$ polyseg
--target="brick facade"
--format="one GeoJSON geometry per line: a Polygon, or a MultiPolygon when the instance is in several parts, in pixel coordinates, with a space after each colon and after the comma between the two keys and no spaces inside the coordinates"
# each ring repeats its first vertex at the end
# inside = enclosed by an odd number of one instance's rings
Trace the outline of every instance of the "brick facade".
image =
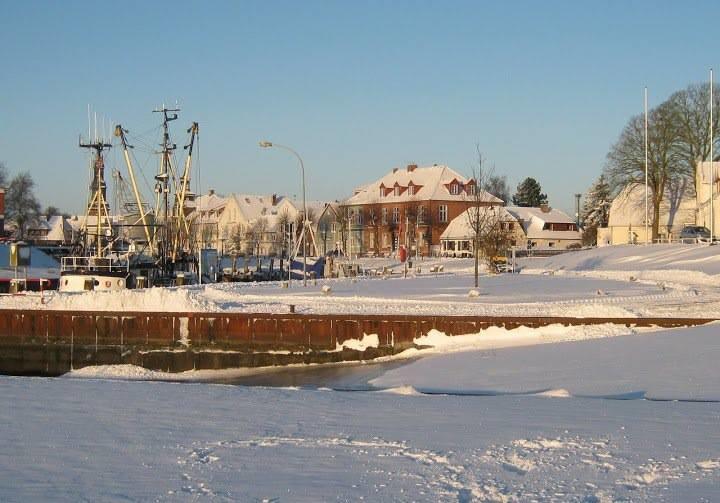
{"type": "Polygon", "coordinates": [[[462,213],[470,206],[477,204],[487,206],[501,204],[500,200],[485,192],[480,198],[475,197],[475,181],[466,178],[445,166],[435,166],[423,168],[411,165],[401,170],[396,169],[381,179],[360,189],[344,203],[344,215],[349,223],[349,237],[346,252],[352,255],[386,255],[394,252],[402,245],[406,245],[411,254],[433,255],[440,252],[440,236],[452,220],[462,213]]]}

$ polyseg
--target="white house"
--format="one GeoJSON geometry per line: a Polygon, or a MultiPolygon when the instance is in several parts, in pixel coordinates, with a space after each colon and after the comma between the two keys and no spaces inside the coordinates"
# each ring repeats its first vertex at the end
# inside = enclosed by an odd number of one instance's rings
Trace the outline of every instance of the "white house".
{"type": "MultiPolygon", "coordinates": [[[[472,225],[475,208],[470,208],[452,220],[440,236],[440,255],[445,256],[464,257],[473,255],[473,240],[476,235],[472,225]]],[[[500,224],[510,235],[510,245],[515,246],[524,241],[524,231],[517,218],[504,207],[481,207],[479,211],[492,212],[487,218],[488,222],[495,222],[499,219],[500,224]],[[497,217],[494,216],[497,211],[497,217]]]]}
{"type": "MultiPolygon", "coordinates": [[[[623,189],[613,201],[610,207],[607,227],[598,229],[597,241],[599,246],[634,243],[643,243],[651,241],[653,211],[651,199],[648,203],[648,232],[646,236],[645,203],[645,187],[641,184],[630,184],[623,189]]],[[[683,227],[687,225],[695,225],[698,207],[691,185],[687,182],[682,185],[668,188],[660,208],[659,239],[664,240],[672,239],[678,237],[683,227]]]]}
{"type": "MultiPolygon", "coordinates": [[[[545,206],[539,207],[511,207],[487,207],[486,211],[498,211],[498,217],[502,226],[510,235],[510,246],[529,247],[536,249],[565,249],[571,245],[582,244],[582,235],[573,219],[562,211],[545,206]]],[[[452,220],[440,237],[441,245],[441,254],[451,256],[472,256],[472,242],[474,234],[468,212],[474,210],[468,209],[452,220]]]]}
{"type": "Polygon", "coordinates": [[[696,217],[695,224],[709,228],[713,227],[713,235],[717,236],[720,231],[720,197],[720,184],[718,183],[720,176],[720,161],[711,162],[699,162],[696,172],[696,217]],[[711,205],[713,209],[713,219],[710,218],[710,209],[711,205]],[[709,182],[714,176],[714,189],[709,182]],[[710,204],[711,192],[714,195],[712,205],[710,204]]]}
{"type": "Polygon", "coordinates": [[[572,245],[582,245],[582,234],[579,230],[575,220],[560,210],[544,205],[540,207],[522,207],[510,206],[505,209],[515,217],[523,230],[525,242],[517,245],[537,249],[565,249],[572,245]]]}

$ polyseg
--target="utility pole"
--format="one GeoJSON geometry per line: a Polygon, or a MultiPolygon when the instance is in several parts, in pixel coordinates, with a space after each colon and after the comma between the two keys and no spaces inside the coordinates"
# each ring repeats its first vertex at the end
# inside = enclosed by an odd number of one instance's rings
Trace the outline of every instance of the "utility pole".
{"type": "Polygon", "coordinates": [[[711,67],[710,72],[710,87],[709,91],[710,101],[710,122],[709,126],[710,132],[710,182],[711,186],[710,199],[710,242],[713,243],[715,234],[714,229],[714,205],[715,179],[714,148],[713,112],[713,71],[711,67]]]}
{"type": "Polygon", "coordinates": [[[580,204],[581,196],[583,196],[579,193],[575,193],[575,203],[576,210],[575,214],[576,218],[576,224],[579,230],[580,226],[580,204]]]}
{"type": "Polygon", "coordinates": [[[644,128],[645,150],[645,244],[649,244],[649,233],[648,226],[649,222],[648,201],[648,129],[648,97],[647,86],[644,89],[644,128]]]}

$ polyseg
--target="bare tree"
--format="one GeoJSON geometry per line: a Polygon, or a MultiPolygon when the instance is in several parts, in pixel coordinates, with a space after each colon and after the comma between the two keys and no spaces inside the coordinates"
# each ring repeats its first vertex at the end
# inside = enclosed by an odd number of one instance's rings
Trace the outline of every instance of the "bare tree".
{"type": "Polygon", "coordinates": [[[4,162],[0,161],[0,187],[4,187],[7,185],[8,179],[8,173],[7,168],[4,162]]]}
{"type": "MultiPolygon", "coordinates": [[[[692,84],[685,89],[675,93],[666,101],[671,108],[674,120],[679,128],[679,140],[677,146],[684,171],[690,175],[694,174],[698,162],[709,160],[710,150],[709,100],[709,84],[692,84]]],[[[713,119],[713,125],[715,144],[714,149],[716,161],[720,156],[720,113],[715,113],[713,119]]],[[[715,110],[720,112],[720,86],[714,86],[713,99],[713,105],[715,110]]]]}
{"type": "Polygon", "coordinates": [[[293,221],[286,209],[278,217],[275,232],[280,234],[281,257],[290,257],[290,232],[293,221]]]}
{"type": "Polygon", "coordinates": [[[486,189],[488,181],[492,175],[491,170],[485,167],[485,161],[478,145],[476,145],[477,160],[472,169],[472,180],[466,185],[465,197],[469,204],[465,214],[467,223],[472,237],[474,262],[474,286],[479,287],[479,266],[481,255],[487,260],[491,261],[496,255],[496,247],[502,245],[500,237],[504,233],[500,220],[500,211],[489,205],[486,189]]]}
{"type": "Polygon", "coordinates": [[[260,256],[261,246],[265,239],[266,234],[268,230],[268,222],[266,218],[262,217],[251,223],[247,231],[247,241],[248,253],[256,256],[260,256]]]}
{"type": "Polygon", "coordinates": [[[235,224],[231,229],[228,237],[230,250],[233,254],[237,254],[242,251],[242,247],[244,239],[244,232],[243,228],[241,224],[235,224]]]}
{"type": "Polygon", "coordinates": [[[507,205],[511,201],[510,188],[508,184],[506,176],[492,174],[488,177],[486,189],[489,193],[497,197],[503,201],[504,205],[507,205]]]}
{"type": "Polygon", "coordinates": [[[8,219],[14,223],[17,229],[17,235],[19,239],[24,239],[28,225],[36,222],[40,212],[40,205],[34,194],[35,183],[28,171],[17,175],[13,178],[8,187],[5,198],[6,212],[8,219]]]}
{"type": "Polygon", "coordinates": [[[339,205],[338,210],[338,230],[340,233],[340,240],[342,244],[342,250],[343,254],[348,255],[348,250],[347,246],[350,229],[350,225],[351,213],[352,208],[347,205],[339,205]]]}
{"type": "MultiPolygon", "coordinates": [[[[672,183],[689,176],[687,166],[683,161],[678,146],[681,140],[681,130],[675,118],[675,113],[670,103],[666,102],[649,112],[648,129],[648,183],[652,206],[652,237],[654,241],[659,236],[660,209],[666,190],[672,183]]],[[[614,190],[632,184],[644,184],[645,176],[645,156],[644,115],[637,115],[631,119],[622,132],[619,139],[607,155],[608,163],[605,171],[614,190]]]]}

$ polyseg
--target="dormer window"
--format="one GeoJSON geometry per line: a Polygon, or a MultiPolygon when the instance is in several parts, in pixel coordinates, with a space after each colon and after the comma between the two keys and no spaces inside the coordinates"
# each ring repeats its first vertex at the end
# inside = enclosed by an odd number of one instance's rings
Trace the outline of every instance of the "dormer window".
{"type": "Polygon", "coordinates": [[[473,184],[468,184],[467,187],[467,193],[470,195],[475,195],[476,193],[476,186],[473,184]]]}
{"type": "Polygon", "coordinates": [[[411,182],[408,186],[408,194],[409,196],[413,196],[415,193],[415,188],[413,184],[411,182]]]}
{"type": "Polygon", "coordinates": [[[394,195],[396,196],[400,196],[401,192],[401,188],[397,183],[394,187],[394,195]]]}
{"type": "Polygon", "coordinates": [[[450,193],[453,195],[458,195],[460,192],[460,184],[453,182],[450,186],[450,193]]]}

